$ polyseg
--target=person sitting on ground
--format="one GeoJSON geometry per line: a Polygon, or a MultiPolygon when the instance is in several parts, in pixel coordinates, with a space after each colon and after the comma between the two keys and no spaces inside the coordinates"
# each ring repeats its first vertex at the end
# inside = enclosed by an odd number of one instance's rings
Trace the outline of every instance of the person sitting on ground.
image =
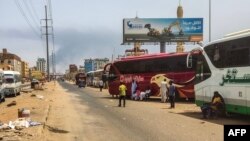
{"type": "Polygon", "coordinates": [[[139,100],[140,98],[140,96],[141,92],[139,88],[137,88],[136,91],[135,95],[136,93],[135,98],[135,100],[139,100]]]}
{"type": "Polygon", "coordinates": [[[140,96],[139,96],[141,101],[145,99],[146,92],[142,91],[140,92],[140,96]]]}
{"type": "Polygon", "coordinates": [[[203,116],[203,118],[210,118],[217,115],[213,115],[213,113],[217,114],[220,110],[223,112],[224,112],[224,101],[222,97],[217,90],[216,92],[215,90],[214,95],[212,98],[212,101],[209,103],[204,103],[204,104],[201,108],[203,116]]]}
{"type": "Polygon", "coordinates": [[[148,86],[145,92],[145,100],[148,100],[151,95],[151,91],[150,86],[148,86]]]}

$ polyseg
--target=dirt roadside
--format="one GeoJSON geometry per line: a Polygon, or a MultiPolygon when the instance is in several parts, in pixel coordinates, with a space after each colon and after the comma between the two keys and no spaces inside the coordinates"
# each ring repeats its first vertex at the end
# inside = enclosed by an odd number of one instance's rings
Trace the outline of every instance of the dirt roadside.
{"type": "Polygon", "coordinates": [[[53,82],[48,82],[50,83],[46,83],[43,87],[43,90],[32,90],[24,92],[21,92],[20,96],[6,98],[6,101],[0,104],[0,125],[3,124],[9,124],[10,121],[14,121],[18,119],[18,109],[22,109],[23,108],[29,110],[30,110],[30,119],[37,122],[42,123],[42,125],[34,126],[17,130],[13,129],[1,129],[0,127],[0,140],[32,140],[40,140],[41,138],[43,127],[43,123],[45,122],[49,107],[50,103],[53,102],[53,98],[55,87],[55,83],[53,82]],[[12,104],[15,103],[17,104],[12,104]]]}

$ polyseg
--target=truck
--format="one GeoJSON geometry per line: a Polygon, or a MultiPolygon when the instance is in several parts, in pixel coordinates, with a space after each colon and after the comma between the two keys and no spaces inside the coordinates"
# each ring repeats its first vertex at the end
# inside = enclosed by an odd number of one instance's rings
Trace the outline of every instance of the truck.
{"type": "Polygon", "coordinates": [[[79,86],[80,87],[85,87],[86,83],[86,77],[85,73],[81,72],[80,72],[76,74],[75,77],[75,84],[79,86]]]}

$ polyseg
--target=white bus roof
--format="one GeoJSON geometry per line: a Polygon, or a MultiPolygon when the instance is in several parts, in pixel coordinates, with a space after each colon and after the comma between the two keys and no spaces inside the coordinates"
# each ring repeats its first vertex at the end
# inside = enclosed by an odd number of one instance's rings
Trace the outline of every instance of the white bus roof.
{"type": "Polygon", "coordinates": [[[91,73],[105,71],[102,69],[98,69],[100,70],[92,71],[87,72],[87,74],[91,73]]]}
{"type": "Polygon", "coordinates": [[[250,36],[250,29],[245,29],[247,30],[244,30],[236,32],[231,33],[226,35],[222,38],[211,42],[205,45],[204,47],[214,44],[228,41],[235,39],[243,38],[246,37],[250,36]]]}
{"type": "Polygon", "coordinates": [[[21,74],[17,71],[3,71],[4,74],[21,74]]]}

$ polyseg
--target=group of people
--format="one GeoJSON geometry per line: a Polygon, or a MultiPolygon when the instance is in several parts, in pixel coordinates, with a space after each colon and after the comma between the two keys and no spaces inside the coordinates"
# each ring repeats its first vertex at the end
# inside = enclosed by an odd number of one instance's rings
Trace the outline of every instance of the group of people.
{"type": "MultiPolygon", "coordinates": [[[[175,86],[174,86],[172,81],[169,82],[169,87],[166,81],[166,79],[164,79],[164,80],[161,84],[161,89],[162,101],[165,102],[166,102],[167,98],[169,99],[170,103],[170,108],[174,108],[175,106],[175,86]]],[[[135,80],[132,80],[131,89],[131,99],[134,100],[147,100],[151,95],[151,91],[150,86],[147,86],[147,89],[144,91],[140,90],[139,86],[138,85],[135,80]]],[[[118,105],[120,108],[121,104],[121,100],[125,101],[124,102],[123,106],[125,107],[126,92],[127,90],[126,86],[122,83],[121,83],[119,87],[119,105],[118,105]]]]}
{"type": "Polygon", "coordinates": [[[161,102],[165,103],[166,102],[169,100],[170,104],[170,108],[175,108],[175,86],[173,85],[173,81],[170,80],[168,85],[168,83],[167,82],[165,78],[161,83],[161,102]]]}
{"type": "Polygon", "coordinates": [[[131,86],[131,99],[134,100],[139,100],[143,101],[141,100],[147,100],[150,96],[151,94],[151,90],[149,85],[145,91],[140,90],[140,89],[135,80],[133,80],[131,86]]]}
{"type": "MultiPolygon", "coordinates": [[[[218,91],[215,91],[211,102],[209,103],[205,103],[201,108],[203,115],[204,118],[209,118],[213,116],[217,116],[219,112],[221,113],[225,113],[225,104],[223,99],[221,95],[220,95],[218,91]]],[[[161,100],[162,102],[166,102],[168,99],[170,103],[170,108],[175,108],[175,93],[176,89],[172,81],[169,81],[169,83],[166,82],[166,79],[164,79],[161,83],[161,100]]],[[[148,86],[146,91],[144,92],[139,90],[138,86],[135,80],[133,80],[131,86],[131,99],[136,100],[142,100],[149,97],[151,93],[150,87],[148,86]]],[[[123,107],[125,107],[126,102],[126,94],[127,88],[125,84],[123,83],[121,83],[119,87],[119,105],[117,106],[121,107],[121,102],[123,99],[123,107]]]]}

